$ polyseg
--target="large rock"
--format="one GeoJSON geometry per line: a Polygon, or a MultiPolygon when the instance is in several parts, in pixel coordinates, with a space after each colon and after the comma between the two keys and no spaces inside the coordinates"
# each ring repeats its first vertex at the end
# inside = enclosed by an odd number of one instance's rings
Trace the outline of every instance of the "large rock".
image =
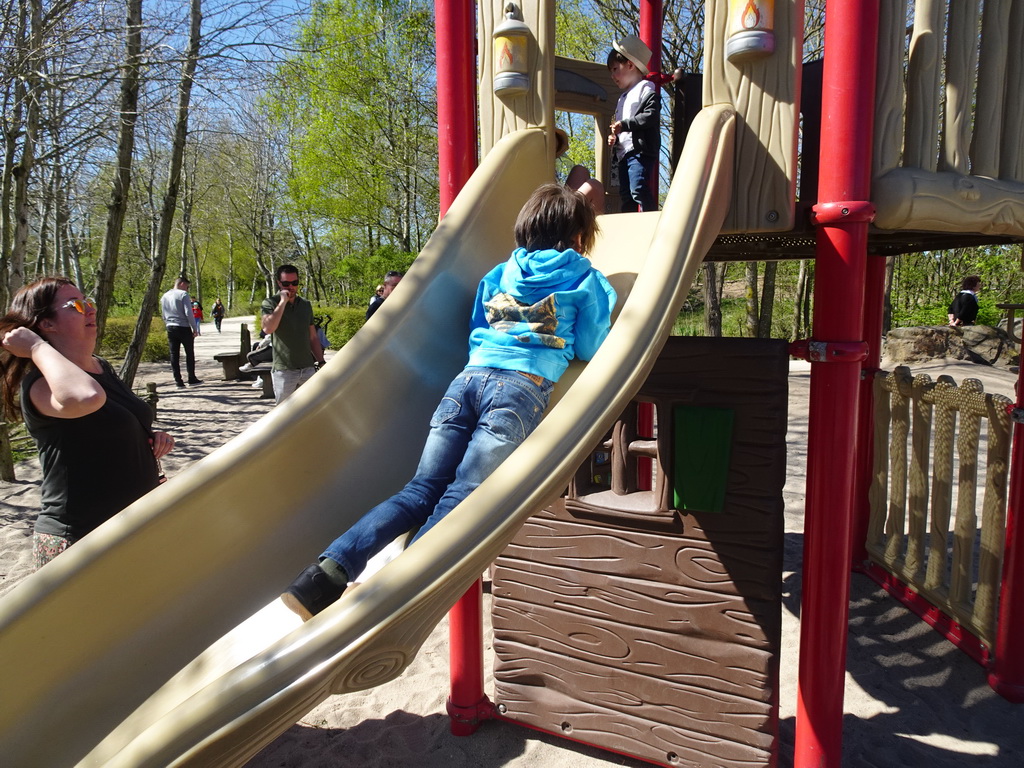
{"type": "Polygon", "coordinates": [[[912,363],[945,358],[1006,367],[1019,364],[1019,347],[1011,341],[1004,329],[978,325],[961,328],[953,328],[946,326],[929,326],[892,329],[886,337],[884,349],[884,356],[895,363],[912,363]]]}

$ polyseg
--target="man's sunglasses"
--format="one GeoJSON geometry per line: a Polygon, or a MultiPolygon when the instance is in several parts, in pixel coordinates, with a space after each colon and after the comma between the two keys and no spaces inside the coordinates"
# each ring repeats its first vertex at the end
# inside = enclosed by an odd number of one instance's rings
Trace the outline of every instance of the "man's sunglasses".
{"type": "Polygon", "coordinates": [[[279,280],[279,283],[283,286],[297,286],[301,283],[299,280],[289,281],[283,280],[279,280]]]}
{"type": "Polygon", "coordinates": [[[95,309],[96,307],[94,300],[90,298],[77,299],[77,298],[69,301],[62,305],[61,305],[60,309],[73,308],[82,315],[86,315],[87,309],[95,309]]]}

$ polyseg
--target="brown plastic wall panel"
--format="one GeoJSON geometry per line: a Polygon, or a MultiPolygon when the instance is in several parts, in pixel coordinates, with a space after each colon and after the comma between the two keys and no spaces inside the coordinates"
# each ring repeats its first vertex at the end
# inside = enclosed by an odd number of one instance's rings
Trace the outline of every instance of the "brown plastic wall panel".
{"type": "Polygon", "coordinates": [[[530,519],[495,564],[492,589],[495,662],[494,702],[506,719],[665,766],[774,766],[777,754],[782,555],[788,387],[788,345],[778,340],[671,338],[637,399],[653,403],[658,425],[653,490],[618,495],[610,463],[621,466],[628,445],[640,446],[632,406],[580,470],[565,497],[530,519]],[[720,513],[671,510],[671,484],[672,408],[677,405],[732,409],[734,416],[724,509],[720,513]]]}

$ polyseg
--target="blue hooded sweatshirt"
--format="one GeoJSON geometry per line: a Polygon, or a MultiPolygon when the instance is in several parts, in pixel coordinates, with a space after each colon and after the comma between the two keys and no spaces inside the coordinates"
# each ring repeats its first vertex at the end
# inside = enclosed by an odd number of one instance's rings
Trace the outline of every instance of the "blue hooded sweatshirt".
{"type": "Polygon", "coordinates": [[[557,381],[572,358],[591,359],[609,332],[611,315],[617,294],[606,278],[575,250],[542,250],[530,252],[518,247],[508,261],[493,268],[479,283],[469,338],[469,365],[519,371],[540,376],[553,382],[557,381]]]}

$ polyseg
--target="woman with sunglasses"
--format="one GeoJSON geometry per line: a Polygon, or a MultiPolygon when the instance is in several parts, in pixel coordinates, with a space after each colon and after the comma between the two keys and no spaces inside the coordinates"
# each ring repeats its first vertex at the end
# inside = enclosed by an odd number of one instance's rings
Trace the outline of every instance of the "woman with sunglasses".
{"type": "Polygon", "coordinates": [[[173,449],[173,439],[166,433],[152,431],[152,409],[118,378],[109,363],[93,354],[96,343],[95,305],[68,278],[47,276],[21,288],[13,297],[9,311],[0,320],[0,406],[8,421],[22,416],[38,447],[43,476],[41,493],[42,507],[34,527],[34,566],[39,567],[159,484],[158,459],[173,449]],[[20,413],[14,394],[20,391],[20,413]]]}

